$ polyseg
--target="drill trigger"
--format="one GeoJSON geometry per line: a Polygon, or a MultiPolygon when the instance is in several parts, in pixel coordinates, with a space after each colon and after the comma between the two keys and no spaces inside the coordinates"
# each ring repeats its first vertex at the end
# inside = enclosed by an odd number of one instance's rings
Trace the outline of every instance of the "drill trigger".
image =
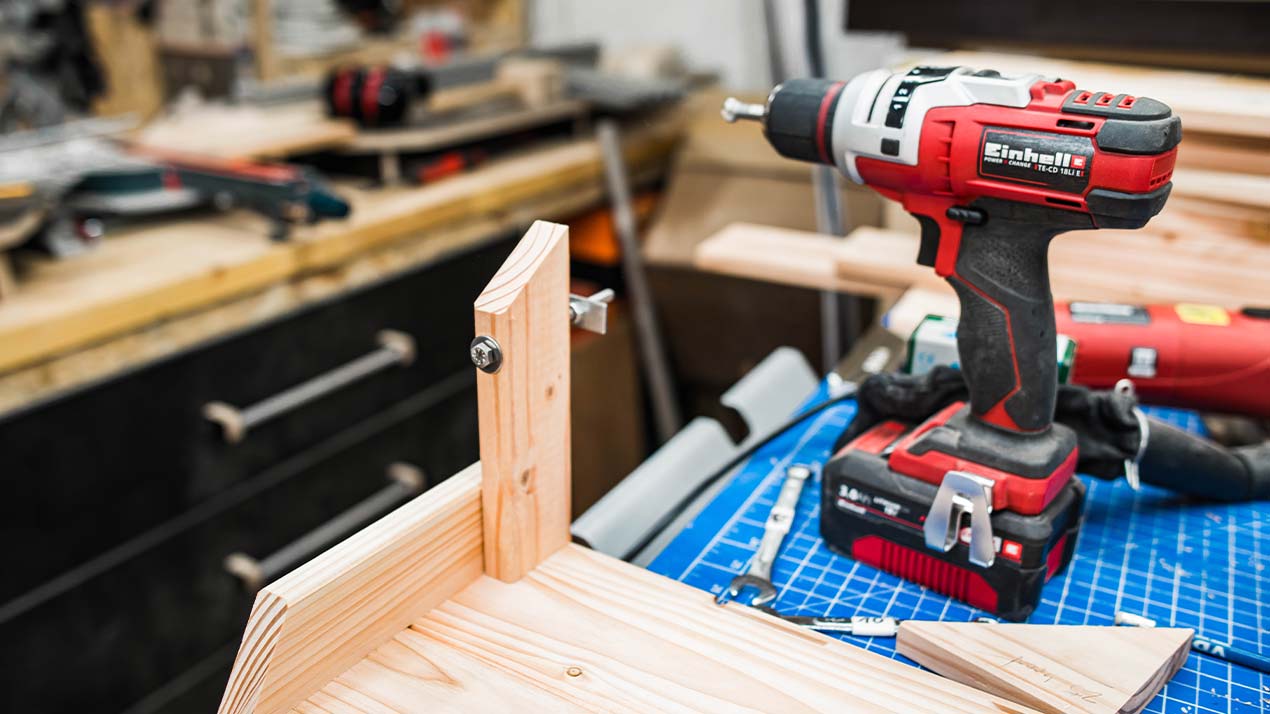
{"type": "Polygon", "coordinates": [[[921,230],[919,249],[916,262],[920,265],[934,268],[939,247],[940,233],[939,223],[929,216],[912,214],[919,222],[921,230]]]}

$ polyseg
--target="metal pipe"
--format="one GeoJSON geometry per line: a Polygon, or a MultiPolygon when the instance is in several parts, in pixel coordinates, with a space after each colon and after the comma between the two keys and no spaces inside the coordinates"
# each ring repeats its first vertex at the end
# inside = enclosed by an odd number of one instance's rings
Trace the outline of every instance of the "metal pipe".
{"type": "Polygon", "coordinates": [[[631,303],[645,375],[649,383],[654,420],[659,443],[667,442],[682,426],[674,383],[661,339],[659,327],[645,273],[626,169],[617,126],[612,119],[604,119],[597,124],[597,131],[616,231],[622,250],[623,275],[631,303]]]}
{"type": "Polygon", "coordinates": [[[392,482],[380,490],[266,557],[258,560],[242,552],[231,553],[223,560],[226,571],[240,579],[247,590],[253,592],[327,548],[333,543],[374,518],[385,513],[408,498],[423,491],[426,485],[426,477],[420,469],[412,465],[398,462],[388,466],[388,476],[392,482]]]}
{"type": "Polygon", "coordinates": [[[204,417],[220,425],[225,441],[235,444],[243,439],[250,429],[284,414],[370,375],[394,365],[408,365],[413,361],[415,350],[413,338],[407,334],[391,330],[383,330],[377,336],[381,348],[361,357],[242,409],[221,401],[208,402],[203,409],[204,417]]]}

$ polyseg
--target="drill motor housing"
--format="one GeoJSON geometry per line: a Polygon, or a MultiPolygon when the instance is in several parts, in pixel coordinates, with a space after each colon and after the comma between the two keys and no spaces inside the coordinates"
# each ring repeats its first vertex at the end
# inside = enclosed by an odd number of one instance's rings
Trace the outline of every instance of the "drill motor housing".
{"type": "Polygon", "coordinates": [[[922,66],[901,74],[879,69],[843,82],[814,79],[790,80],[773,89],[765,107],[743,106],[743,117],[762,120],[769,143],[785,157],[836,166],[843,174],[902,204],[921,224],[918,261],[949,281],[962,303],[957,344],[970,400],[915,424],[881,423],[852,442],[826,466],[822,488],[822,534],[832,548],[1014,620],[1028,616],[1039,600],[1041,584],[1066,566],[1074,549],[1084,491],[1075,479],[1076,439],[1070,429],[1053,423],[1057,387],[1055,318],[1047,265],[1049,241],[1068,230],[1141,227],[1162,209],[1170,190],[1182,124],[1167,105],[1153,99],[1079,89],[1073,82],[1034,74],[1008,77],[991,70],[922,66]],[[842,495],[853,493],[887,504],[902,504],[910,519],[869,508],[842,495]]]}

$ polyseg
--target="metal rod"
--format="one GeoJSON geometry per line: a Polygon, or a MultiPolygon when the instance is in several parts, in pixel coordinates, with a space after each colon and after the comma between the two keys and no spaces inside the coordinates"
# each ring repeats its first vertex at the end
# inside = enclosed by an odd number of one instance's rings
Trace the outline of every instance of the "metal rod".
{"type": "Polygon", "coordinates": [[[390,484],[266,557],[258,560],[241,552],[229,554],[225,559],[225,570],[241,579],[248,590],[253,592],[320,552],[336,541],[376,517],[385,513],[406,499],[421,492],[427,482],[422,471],[410,464],[394,463],[388,469],[390,484]]]}
{"type": "Polygon", "coordinates": [[[394,365],[409,365],[414,356],[414,340],[407,334],[385,329],[379,333],[378,340],[382,346],[378,349],[352,361],[242,409],[217,401],[206,404],[203,411],[206,418],[219,424],[226,442],[233,443],[240,441],[252,428],[293,410],[370,375],[394,365]]]}
{"type": "Polygon", "coordinates": [[[613,120],[605,119],[598,123],[597,130],[617,236],[622,248],[623,275],[631,303],[645,375],[649,383],[654,420],[660,444],[668,441],[679,429],[682,423],[674,384],[660,335],[659,327],[645,273],[625,165],[617,125],[613,120]]]}
{"type": "Polygon", "coordinates": [[[178,516],[154,527],[0,605],[0,625],[13,620],[53,599],[199,525],[313,468],[328,459],[465,391],[470,391],[474,383],[473,371],[468,367],[435,383],[382,412],[378,413],[331,437],[210,498],[178,516]]]}
{"type": "MultiPolygon", "coordinates": [[[[818,231],[828,235],[843,236],[843,225],[837,180],[836,169],[830,166],[816,166],[811,169],[818,231]]],[[[820,312],[822,336],[822,372],[827,373],[832,371],[843,353],[841,329],[842,322],[839,295],[835,290],[821,290],[820,295],[820,312]]]]}

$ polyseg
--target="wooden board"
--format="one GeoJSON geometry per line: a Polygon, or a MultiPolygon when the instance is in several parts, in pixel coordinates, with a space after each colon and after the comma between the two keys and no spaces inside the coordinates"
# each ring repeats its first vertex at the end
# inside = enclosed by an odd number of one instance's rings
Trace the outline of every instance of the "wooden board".
{"type": "Polygon", "coordinates": [[[260,591],[219,709],[220,714],[283,711],[359,660],[364,652],[386,642],[407,625],[478,578],[482,571],[482,540],[479,466],[473,465],[260,591]]]}
{"type": "Polygon", "coordinates": [[[844,259],[844,239],[817,233],[745,223],[731,223],[695,247],[693,265],[700,269],[741,277],[797,286],[892,298],[907,288],[916,275],[916,271],[904,270],[898,276],[880,272],[876,274],[856,274],[849,278],[839,273],[838,263],[844,259]]]}
{"type": "Polygon", "coordinates": [[[91,43],[94,60],[104,76],[104,92],[92,100],[93,112],[100,116],[132,115],[140,119],[150,117],[160,109],[164,100],[155,33],[138,15],[136,7],[131,4],[115,4],[93,3],[83,8],[82,14],[91,43]]]}
{"type": "MultiPolygon", "coordinates": [[[[1199,235],[1172,238],[1139,231],[1071,231],[1056,238],[1050,249],[1050,276],[1056,300],[1098,300],[1132,302],[1201,302],[1236,308],[1264,303],[1270,272],[1270,246],[1251,240],[1199,235]]],[[[697,247],[699,267],[755,279],[768,279],[820,289],[827,284],[822,263],[831,259],[843,284],[860,283],[867,291],[919,287],[937,292],[951,290],[931,269],[916,264],[918,238],[912,234],[871,228],[858,228],[836,246],[804,231],[765,227],[746,226],[738,231],[734,225],[721,231],[697,247]],[[799,259],[789,254],[805,247],[815,251],[815,259],[799,259]]]]}
{"type": "MultiPolygon", "coordinates": [[[[27,265],[16,294],[0,305],[0,372],[39,361],[197,309],[265,288],[287,278],[333,268],[370,251],[423,232],[514,212],[523,202],[597,186],[601,180],[602,160],[596,143],[580,139],[526,153],[428,187],[361,190],[345,186],[338,189],[355,207],[350,218],[296,229],[292,243],[269,243],[265,221],[249,214],[236,213],[204,219],[152,224],[112,234],[95,252],[66,261],[43,260],[27,265]]],[[[628,164],[641,170],[666,158],[679,131],[672,120],[627,135],[628,164]]]]}
{"type": "Polygon", "coordinates": [[[1050,714],[1137,714],[1186,661],[1193,633],[1190,629],[967,623],[906,621],[900,627],[896,651],[943,676],[972,685],[1050,714]]]}
{"type": "Polygon", "coordinates": [[[709,594],[573,544],[553,555],[519,582],[508,584],[483,576],[316,692],[294,710],[305,714],[377,714],[427,712],[690,712],[826,712],[930,714],[1024,714],[1032,710],[737,605],[716,606],[709,594]]]}
{"type": "Polygon", "coordinates": [[[569,541],[571,464],[570,453],[569,251],[567,226],[537,220],[474,302],[475,335],[490,337],[501,349],[501,364],[495,373],[477,372],[485,547],[485,573],[508,582],[517,580],[569,541]]]}
{"type": "Polygon", "coordinates": [[[140,145],[156,149],[197,153],[231,159],[279,159],[296,154],[337,148],[353,141],[357,136],[356,126],[349,120],[328,118],[317,100],[265,107],[210,104],[180,108],[175,113],[152,122],[133,138],[140,145]]]}
{"type": "Polygon", "coordinates": [[[363,131],[339,150],[344,154],[376,154],[386,152],[422,152],[478,140],[492,136],[507,134],[531,128],[584,117],[588,109],[586,103],[576,100],[563,100],[540,107],[530,107],[468,118],[461,121],[447,121],[425,126],[363,131]]]}
{"type": "Polygon", "coordinates": [[[1202,133],[1270,139],[1270,80],[1256,77],[1085,62],[1024,55],[980,52],[951,52],[925,57],[913,64],[961,65],[998,70],[1004,74],[1037,73],[1071,79],[1082,89],[1146,96],[1165,102],[1181,117],[1186,134],[1202,133]]]}

